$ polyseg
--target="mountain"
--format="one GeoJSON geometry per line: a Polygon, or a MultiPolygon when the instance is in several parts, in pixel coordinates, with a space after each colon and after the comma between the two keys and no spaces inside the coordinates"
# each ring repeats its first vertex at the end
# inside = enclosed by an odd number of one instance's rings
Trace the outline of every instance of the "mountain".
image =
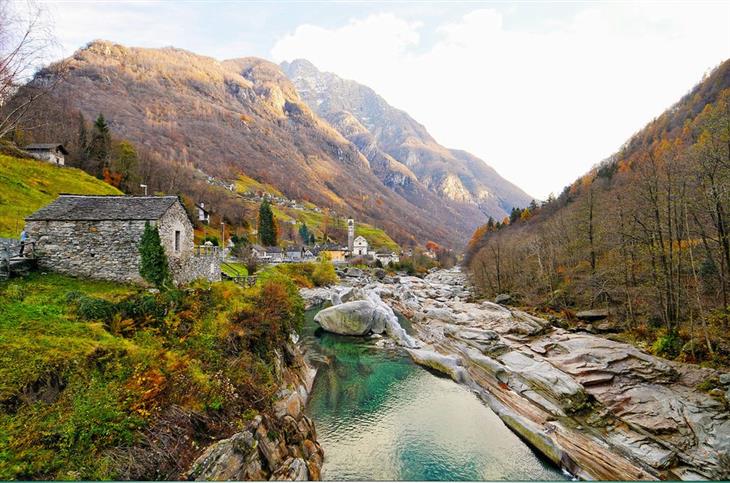
{"type": "Polygon", "coordinates": [[[477,206],[484,214],[500,220],[510,212],[513,207],[525,207],[533,199],[518,187],[504,179],[492,168],[478,158],[464,151],[446,148],[437,143],[424,127],[405,112],[391,106],[372,89],[353,81],[343,79],[332,73],[322,72],[307,60],[298,59],[291,62],[282,62],[281,67],[297,88],[299,94],[312,110],[326,120],[344,136],[358,146],[371,163],[379,167],[378,176],[387,183],[412,179],[407,176],[414,176],[423,186],[445,200],[477,206]]]}
{"type": "MultiPolygon", "coordinates": [[[[343,116],[336,125],[351,125],[349,134],[356,142],[349,140],[312,110],[301,98],[295,86],[276,64],[251,57],[220,61],[175,48],[150,49],[126,47],[106,41],[94,41],[66,60],[66,80],[52,93],[58,104],[92,119],[102,112],[115,135],[153,152],[157,157],[198,169],[215,178],[234,181],[240,174],[274,186],[291,199],[303,200],[384,229],[400,244],[423,243],[429,239],[453,247],[463,246],[472,230],[485,220],[483,213],[473,203],[445,202],[419,182],[419,174],[379,148],[380,142],[355,118],[343,116]]],[[[60,121],[72,125],[70,119],[60,121]]]]}

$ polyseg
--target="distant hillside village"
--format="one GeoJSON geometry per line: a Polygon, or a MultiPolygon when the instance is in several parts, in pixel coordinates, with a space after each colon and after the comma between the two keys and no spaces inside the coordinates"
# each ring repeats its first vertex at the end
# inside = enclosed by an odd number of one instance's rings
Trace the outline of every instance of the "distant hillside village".
{"type": "MultiPolygon", "coordinates": [[[[270,207],[271,200],[295,207],[296,202],[258,192],[260,211],[256,227],[238,235],[221,221],[220,239],[210,234],[218,232],[211,221],[212,207],[202,200],[189,209],[178,196],[83,195],[63,194],[25,218],[25,227],[20,240],[2,240],[1,247],[7,276],[12,273],[11,266],[30,260],[40,269],[81,277],[143,284],[140,249],[148,225],[155,228],[166,259],[171,280],[178,285],[197,279],[216,281],[226,278],[250,277],[259,265],[327,261],[337,265],[350,264],[394,267],[401,263],[401,257],[413,257],[413,251],[373,245],[365,236],[356,234],[356,221],[351,218],[346,221],[346,243],[340,243],[326,235],[319,240],[300,222],[301,243],[279,242],[276,236],[279,224],[270,207]]],[[[25,150],[33,157],[60,167],[64,166],[64,156],[67,152],[63,145],[55,143],[26,145],[25,150]]],[[[427,250],[420,253],[427,258],[436,259],[435,251],[427,250]]],[[[292,219],[283,223],[296,224],[292,219]]]]}

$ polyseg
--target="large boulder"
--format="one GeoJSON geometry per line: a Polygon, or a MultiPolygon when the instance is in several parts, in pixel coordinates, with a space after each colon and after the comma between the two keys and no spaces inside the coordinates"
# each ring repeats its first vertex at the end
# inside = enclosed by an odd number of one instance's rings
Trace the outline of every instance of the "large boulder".
{"type": "Polygon", "coordinates": [[[578,319],[590,322],[602,320],[609,316],[608,310],[604,309],[594,309],[590,310],[586,310],[575,313],[578,319]]]}
{"type": "Polygon", "coordinates": [[[324,330],[342,335],[348,335],[361,336],[370,333],[375,333],[379,334],[384,333],[387,316],[382,309],[369,300],[357,300],[344,303],[327,308],[319,312],[314,319],[324,330]]]}

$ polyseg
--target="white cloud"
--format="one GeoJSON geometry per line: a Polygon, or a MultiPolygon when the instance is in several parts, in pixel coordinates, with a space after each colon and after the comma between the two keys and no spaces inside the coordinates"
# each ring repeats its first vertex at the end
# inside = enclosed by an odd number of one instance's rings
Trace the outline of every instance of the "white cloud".
{"type": "MultiPolygon", "coordinates": [[[[441,144],[472,151],[531,194],[545,198],[549,192],[557,192],[597,162],[614,152],[629,136],[687,92],[708,70],[730,56],[730,4],[633,4],[593,5],[568,18],[546,18],[539,29],[527,30],[509,27],[500,11],[493,9],[478,9],[426,33],[419,22],[409,22],[393,14],[383,13],[353,20],[335,29],[303,24],[277,42],[270,53],[276,61],[307,58],[318,67],[371,86],[395,106],[403,109],[423,123],[441,144]],[[430,33],[437,37],[431,45],[424,45],[422,41],[430,33]]],[[[518,15],[530,16],[530,6],[513,7],[518,15]]]]}

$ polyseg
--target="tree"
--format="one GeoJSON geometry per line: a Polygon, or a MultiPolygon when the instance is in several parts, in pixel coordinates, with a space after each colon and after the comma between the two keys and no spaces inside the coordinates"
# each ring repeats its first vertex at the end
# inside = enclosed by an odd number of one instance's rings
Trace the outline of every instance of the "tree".
{"type": "Polygon", "coordinates": [[[89,141],[86,120],[80,111],[78,115],[77,149],[76,156],[76,161],[79,167],[84,168],[82,169],[88,168],[89,152],[89,141]]]}
{"type": "Polygon", "coordinates": [[[277,237],[275,219],[269,202],[267,198],[264,198],[259,208],[258,227],[258,237],[261,244],[265,246],[277,246],[277,237]]]}
{"type": "Polygon", "coordinates": [[[137,186],[137,176],[138,156],[135,146],[129,141],[124,140],[114,145],[113,156],[111,163],[110,170],[120,176],[121,182],[121,186],[127,191],[131,188],[137,186]]]}
{"type": "Polygon", "coordinates": [[[48,49],[52,43],[52,36],[49,29],[42,22],[42,10],[34,2],[28,2],[26,11],[18,8],[19,2],[0,0],[0,138],[4,137],[15,130],[19,123],[23,121],[33,105],[52,90],[62,80],[65,63],[57,63],[41,71],[29,82],[23,86],[37,65],[42,64],[48,49]]]}
{"type": "Polygon", "coordinates": [[[89,156],[93,164],[92,171],[100,178],[103,174],[104,170],[109,168],[111,147],[111,134],[107,123],[103,115],[99,115],[94,123],[92,136],[89,148],[89,156]]]}
{"type": "Polygon", "coordinates": [[[303,243],[308,243],[310,239],[310,233],[308,228],[306,224],[306,222],[303,222],[299,229],[299,235],[303,243]]]}
{"type": "Polygon", "coordinates": [[[146,222],[144,231],[141,240],[139,250],[141,258],[139,272],[144,279],[158,288],[164,288],[170,281],[169,267],[166,255],[162,246],[161,241],[157,227],[146,222]]]}

